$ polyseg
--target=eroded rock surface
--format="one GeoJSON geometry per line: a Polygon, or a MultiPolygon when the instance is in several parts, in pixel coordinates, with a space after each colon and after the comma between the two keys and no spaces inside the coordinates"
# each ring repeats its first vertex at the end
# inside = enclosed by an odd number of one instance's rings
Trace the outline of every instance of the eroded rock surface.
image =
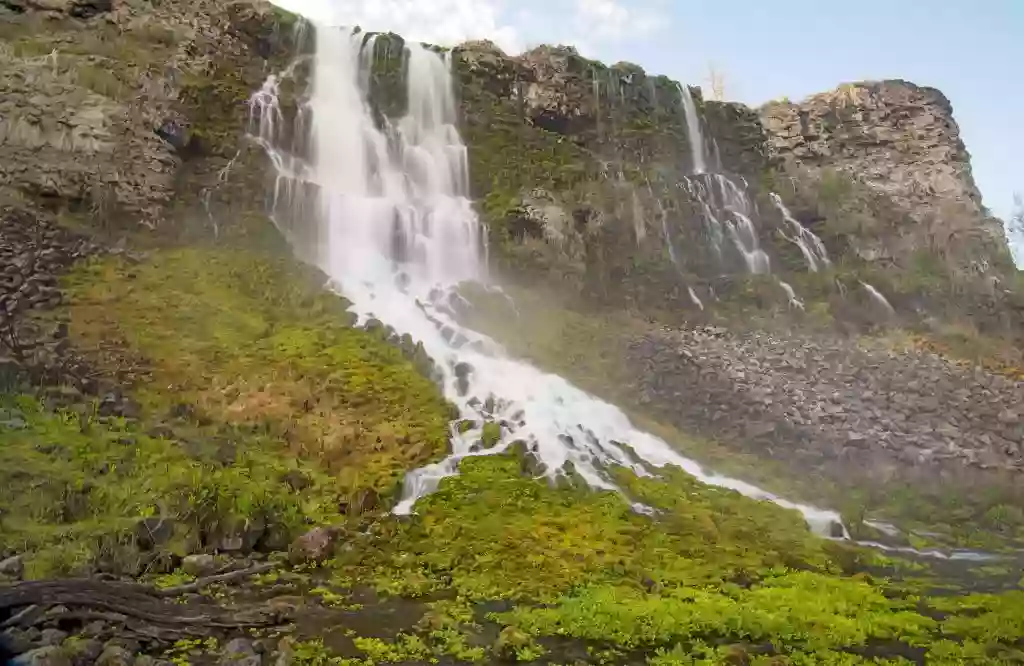
{"type": "Polygon", "coordinates": [[[804,167],[814,171],[829,169],[845,172],[889,199],[906,213],[905,220],[893,219],[897,226],[884,235],[889,255],[899,258],[917,250],[948,246],[954,238],[960,244],[972,242],[995,248],[1005,245],[1001,223],[984,213],[981,194],[974,180],[968,151],[962,140],[950,101],[938,90],[899,80],[847,83],[834,90],[810,96],[800,103],[772,102],[759,109],[772,153],[790,166],[804,167]]]}
{"type": "Polygon", "coordinates": [[[734,335],[716,327],[649,335],[633,343],[629,355],[639,377],[643,398],[684,426],[738,442],[751,452],[836,476],[880,481],[934,468],[938,464],[1017,473],[1024,469],[1024,383],[976,368],[965,368],[928,353],[899,353],[877,348],[862,348],[844,340],[782,338],[763,333],[734,335]]]}

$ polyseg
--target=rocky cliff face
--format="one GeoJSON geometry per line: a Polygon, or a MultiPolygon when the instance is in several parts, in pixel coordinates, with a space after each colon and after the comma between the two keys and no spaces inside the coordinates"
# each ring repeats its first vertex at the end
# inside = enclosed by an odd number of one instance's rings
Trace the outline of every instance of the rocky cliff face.
{"type": "Polygon", "coordinates": [[[231,2],[227,7],[199,1],[164,6],[143,1],[83,1],[23,2],[11,0],[0,4],[2,42],[0,56],[0,182],[5,198],[67,214],[87,214],[103,218],[108,226],[125,230],[161,227],[191,184],[187,174],[220,170],[232,156],[245,152],[240,140],[246,122],[245,101],[271,69],[287,60],[282,44],[292,35],[270,4],[231,2]]]}
{"type": "Polygon", "coordinates": [[[770,103],[759,111],[768,132],[771,147],[781,158],[809,166],[844,169],[856,173],[862,180],[885,192],[916,213],[936,208],[945,203],[956,203],[976,213],[981,210],[981,196],[971,174],[970,157],[961,139],[950,102],[940,91],[901,81],[884,81],[844,85],[832,91],[812,96],[800,103],[770,103]]]}
{"type": "MultiPolygon", "coordinates": [[[[465,118],[463,132],[469,146],[473,187],[490,228],[495,265],[513,279],[555,283],[604,302],[661,310],[694,310],[692,288],[705,305],[735,292],[735,283],[749,279],[753,248],[764,252],[769,270],[789,283],[811,281],[815,299],[859,291],[859,281],[877,282],[889,297],[913,301],[917,310],[945,309],[951,293],[970,293],[956,298],[956,308],[974,309],[982,301],[987,311],[1019,311],[1019,303],[1008,307],[1004,285],[994,289],[992,278],[1005,279],[1012,268],[1000,224],[985,215],[948,101],[937,91],[902,82],[857,84],[811,98],[801,105],[780,103],[756,110],[737,104],[705,101],[692,89],[710,175],[697,173],[679,85],[623,62],[610,67],[584,59],[570,49],[545,47],[512,58],[491,44],[477,42],[457,47],[453,53],[465,118]],[[819,237],[834,269],[807,279],[808,263],[792,239],[794,220],[819,237]],[[737,209],[755,222],[739,254],[733,230],[737,209]],[[794,214],[788,221],[768,195],[775,191],[794,214]]],[[[786,292],[771,284],[759,300],[786,305],[786,292]]]]}
{"type": "Polygon", "coordinates": [[[809,97],[801,103],[772,102],[759,109],[772,153],[791,167],[805,167],[815,173],[827,168],[849,174],[909,213],[906,221],[888,239],[892,250],[907,252],[939,242],[995,246],[1004,244],[1001,224],[985,215],[980,194],[971,173],[970,156],[962,142],[951,104],[940,91],[899,80],[845,84],[835,90],[809,97]]]}

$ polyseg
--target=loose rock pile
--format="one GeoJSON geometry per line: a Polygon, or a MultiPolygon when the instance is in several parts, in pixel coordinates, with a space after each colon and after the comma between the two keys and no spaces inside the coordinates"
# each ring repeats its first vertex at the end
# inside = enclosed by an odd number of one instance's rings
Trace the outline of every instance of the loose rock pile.
{"type": "Polygon", "coordinates": [[[1024,383],[978,369],[962,368],[932,354],[860,348],[848,340],[814,341],[755,334],[739,337],[713,327],[684,331],[669,330],[634,341],[628,359],[639,370],[641,399],[672,417],[680,425],[739,443],[752,452],[816,468],[829,467],[838,474],[885,478],[909,470],[956,462],[955,467],[1018,473],[1024,470],[1024,383]]]}
{"type": "Polygon", "coordinates": [[[99,251],[99,247],[87,239],[64,230],[43,218],[23,209],[5,207],[0,210],[0,381],[22,371],[44,373],[52,370],[66,349],[67,326],[61,323],[47,328],[25,319],[24,314],[33,309],[48,309],[61,305],[62,297],[58,285],[59,276],[75,262],[99,251]]]}

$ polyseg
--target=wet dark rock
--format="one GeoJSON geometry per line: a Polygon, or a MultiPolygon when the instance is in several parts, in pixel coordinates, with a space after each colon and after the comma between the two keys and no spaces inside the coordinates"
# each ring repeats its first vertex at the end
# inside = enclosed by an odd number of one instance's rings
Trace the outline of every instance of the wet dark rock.
{"type": "Polygon", "coordinates": [[[224,521],[212,536],[211,541],[218,549],[224,552],[239,552],[248,553],[254,549],[266,530],[266,521],[260,516],[254,516],[250,518],[237,518],[224,521]]]}
{"type": "Polygon", "coordinates": [[[90,622],[83,627],[83,635],[94,637],[99,637],[105,634],[108,628],[106,623],[101,620],[95,620],[90,622]]]}
{"type": "Polygon", "coordinates": [[[68,637],[68,633],[55,628],[47,628],[42,630],[40,640],[43,646],[58,646],[68,637]]]}
{"type": "Polygon", "coordinates": [[[353,500],[346,510],[349,515],[361,515],[373,511],[378,508],[380,501],[378,493],[373,488],[362,488],[357,491],[353,500]]]}
{"type": "Polygon", "coordinates": [[[241,638],[236,638],[227,643],[221,652],[221,655],[217,663],[222,666],[260,666],[262,663],[262,657],[256,651],[251,641],[241,638]]]}
{"type": "Polygon", "coordinates": [[[108,643],[96,661],[94,666],[133,666],[134,662],[133,652],[120,645],[108,643]]]}
{"type": "Polygon", "coordinates": [[[93,639],[84,639],[66,643],[62,648],[72,662],[72,666],[89,666],[96,661],[104,649],[104,645],[100,641],[93,639]]]}
{"type": "Polygon", "coordinates": [[[329,558],[339,534],[337,530],[324,527],[315,527],[294,541],[289,550],[289,558],[293,563],[322,561],[329,558]]]}
{"type": "Polygon", "coordinates": [[[46,646],[31,650],[19,655],[10,662],[10,666],[72,666],[71,661],[57,646],[46,646]]]}
{"type": "Polygon", "coordinates": [[[292,535],[290,530],[284,525],[276,523],[271,523],[266,529],[256,546],[256,550],[261,553],[269,553],[288,550],[291,541],[292,535]]]}
{"type": "Polygon", "coordinates": [[[189,136],[187,128],[185,124],[181,119],[175,118],[167,118],[154,132],[181,154],[189,147],[189,136]]]}
{"type": "Polygon", "coordinates": [[[151,549],[166,543],[174,536],[174,520],[163,518],[152,517],[140,520],[136,525],[135,531],[136,541],[140,549],[145,550],[151,549]]]}
{"type": "Polygon", "coordinates": [[[35,639],[26,631],[16,627],[12,627],[0,633],[0,647],[4,647],[10,652],[14,654],[20,654],[30,651],[35,645],[35,639]]]}
{"type": "Polygon", "coordinates": [[[141,645],[139,641],[132,638],[124,637],[117,637],[108,641],[104,646],[104,650],[111,648],[116,648],[124,650],[131,655],[135,655],[141,651],[141,645]]]}
{"type": "Polygon", "coordinates": [[[469,363],[464,362],[460,362],[455,364],[454,371],[456,378],[456,384],[457,390],[460,396],[464,396],[468,394],[469,390],[469,379],[473,369],[469,363]]]}

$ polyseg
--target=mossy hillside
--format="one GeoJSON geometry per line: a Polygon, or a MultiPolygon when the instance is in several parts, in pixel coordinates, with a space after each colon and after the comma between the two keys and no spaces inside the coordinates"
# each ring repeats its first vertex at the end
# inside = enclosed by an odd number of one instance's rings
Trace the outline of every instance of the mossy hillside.
{"type": "MultiPolygon", "coordinates": [[[[381,334],[353,328],[343,300],[323,290],[323,283],[292,260],[236,251],[193,248],[154,252],[146,262],[136,265],[117,260],[99,261],[77,271],[68,281],[71,338],[79,349],[105,370],[116,373],[133,388],[149,419],[184,417],[192,423],[246,427],[278,437],[293,453],[317,462],[337,476],[339,488],[354,492],[367,488],[386,495],[395,491],[405,471],[445,453],[452,410],[436,387],[399,349],[387,343],[381,334]]],[[[408,351],[422,368],[425,357],[407,340],[408,351]]]]}
{"type": "MultiPolygon", "coordinates": [[[[638,478],[620,469],[614,475],[627,495],[657,509],[655,518],[635,514],[621,495],[551,487],[542,480],[523,477],[518,457],[502,455],[464,460],[459,475],[444,481],[438,492],[418,502],[414,520],[383,523],[374,541],[331,562],[335,585],[371,584],[384,593],[432,597],[452,595],[477,606],[477,617],[500,624],[502,638],[491,646],[497,653],[557,664],[566,638],[586,641],[594,664],[602,650],[616,663],[734,663],[918,663],[929,652],[927,663],[962,663],[971,655],[984,655],[985,663],[1018,663],[1020,618],[1024,593],[929,599],[867,574],[844,571],[837,546],[809,535],[799,514],[700,484],[679,470],[663,470],[662,478],[638,478]],[[511,610],[485,613],[497,598],[513,602],[511,610]],[[893,661],[873,662],[875,654],[893,661]]],[[[479,629],[462,623],[472,645],[480,641],[479,629]]],[[[882,563],[886,558],[863,552],[853,560],[882,563]]]]}
{"type": "Polygon", "coordinates": [[[275,438],[240,432],[229,433],[203,447],[187,446],[175,439],[149,434],[117,417],[102,418],[86,410],[50,412],[33,397],[8,395],[0,399],[0,542],[4,551],[23,555],[28,578],[87,574],[96,567],[115,573],[137,574],[147,569],[155,570],[216,540],[215,536],[259,523],[261,539],[277,539],[279,548],[306,525],[339,520],[338,507],[342,497],[335,481],[316,466],[285,455],[275,438]],[[138,551],[138,521],[146,519],[164,520],[170,532],[151,551],[138,551]],[[303,492],[297,495],[293,483],[302,478],[303,492]]]}

